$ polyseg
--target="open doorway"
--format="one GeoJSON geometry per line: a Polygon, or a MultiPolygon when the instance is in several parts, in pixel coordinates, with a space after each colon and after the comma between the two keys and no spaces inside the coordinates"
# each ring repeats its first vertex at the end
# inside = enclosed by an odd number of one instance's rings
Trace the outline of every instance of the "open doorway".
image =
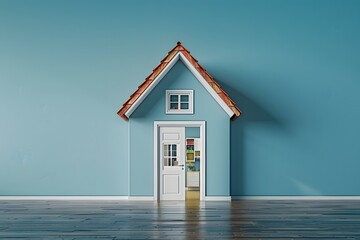
{"type": "Polygon", "coordinates": [[[185,201],[200,201],[200,177],[201,169],[200,165],[201,159],[201,150],[200,127],[186,127],[185,130],[185,172],[185,201]]]}
{"type": "Polygon", "coordinates": [[[204,121],[154,121],[154,200],[179,200],[200,201],[205,200],[205,191],[206,187],[205,174],[205,142],[206,138],[204,121]]]}

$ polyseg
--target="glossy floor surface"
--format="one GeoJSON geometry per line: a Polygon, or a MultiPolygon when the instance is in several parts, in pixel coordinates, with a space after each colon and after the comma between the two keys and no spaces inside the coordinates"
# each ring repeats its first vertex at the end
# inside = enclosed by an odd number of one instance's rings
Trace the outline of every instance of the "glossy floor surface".
{"type": "Polygon", "coordinates": [[[244,201],[222,202],[210,202],[188,201],[184,202],[168,201],[164,202],[112,201],[0,201],[0,239],[91,239],[95,238],[102,239],[242,239],[288,239],[305,238],[328,239],[360,239],[360,201],[244,201]]]}
{"type": "Polygon", "coordinates": [[[186,195],[185,197],[186,201],[199,201],[200,199],[200,191],[191,190],[187,190],[185,195],[186,195]]]}

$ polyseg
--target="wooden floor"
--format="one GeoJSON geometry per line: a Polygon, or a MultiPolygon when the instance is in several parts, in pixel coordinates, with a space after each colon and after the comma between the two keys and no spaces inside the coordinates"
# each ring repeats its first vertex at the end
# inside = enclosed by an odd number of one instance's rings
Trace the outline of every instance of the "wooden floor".
{"type": "Polygon", "coordinates": [[[222,202],[175,202],[169,201],[163,202],[111,201],[0,201],[0,239],[14,239],[18,238],[41,239],[90,239],[94,238],[103,239],[233,239],[237,238],[250,239],[286,239],[305,238],[328,239],[360,239],[360,202],[356,201],[244,201],[222,202]]]}
{"type": "Polygon", "coordinates": [[[188,190],[186,191],[186,195],[185,197],[186,201],[199,201],[200,199],[200,191],[192,191],[188,190]]]}

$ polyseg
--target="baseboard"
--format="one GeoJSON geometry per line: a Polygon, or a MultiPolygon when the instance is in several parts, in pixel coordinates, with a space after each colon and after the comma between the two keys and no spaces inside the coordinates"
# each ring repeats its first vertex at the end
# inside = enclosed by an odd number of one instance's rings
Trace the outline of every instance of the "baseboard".
{"type": "Polygon", "coordinates": [[[129,196],[128,199],[132,201],[154,201],[154,197],[152,196],[129,196]]]}
{"type": "Polygon", "coordinates": [[[151,196],[0,196],[0,200],[43,200],[48,201],[53,200],[64,201],[62,200],[77,201],[86,201],[90,200],[105,201],[116,201],[121,200],[148,201],[152,201],[155,199],[151,196]]]}
{"type": "Polygon", "coordinates": [[[232,197],[231,199],[231,196],[205,196],[205,201],[231,201],[232,197]]]}
{"type": "Polygon", "coordinates": [[[360,196],[231,196],[232,200],[360,200],[360,196]]]}
{"type": "MultiPolygon", "coordinates": [[[[154,196],[0,196],[0,201],[9,200],[27,200],[62,201],[68,200],[71,201],[118,201],[122,200],[141,201],[154,201],[154,196]]],[[[360,200],[360,196],[205,196],[205,201],[220,201],[243,200],[297,200],[356,200],[360,200]]]]}
{"type": "Polygon", "coordinates": [[[53,200],[57,200],[61,201],[65,200],[76,201],[80,200],[83,201],[91,200],[104,201],[110,201],[127,200],[130,198],[127,196],[0,196],[0,200],[47,200],[45,201],[53,200]]]}

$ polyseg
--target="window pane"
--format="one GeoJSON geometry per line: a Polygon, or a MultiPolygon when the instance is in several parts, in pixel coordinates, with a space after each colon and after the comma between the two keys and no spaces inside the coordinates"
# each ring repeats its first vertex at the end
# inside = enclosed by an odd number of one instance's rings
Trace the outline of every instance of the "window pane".
{"type": "Polygon", "coordinates": [[[178,163],[177,158],[172,158],[172,166],[178,166],[178,163]]]}
{"type": "Polygon", "coordinates": [[[164,165],[165,166],[169,166],[169,158],[164,157],[163,161],[164,165]]]}
{"type": "Polygon", "coordinates": [[[177,145],[176,144],[172,144],[172,156],[176,157],[177,155],[177,145]]]}
{"type": "Polygon", "coordinates": [[[167,145],[168,147],[168,151],[167,156],[171,156],[171,145],[167,145]]]}
{"type": "Polygon", "coordinates": [[[178,109],[178,103],[170,103],[170,109],[178,109]]]}
{"type": "Polygon", "coordinates": [[[170,101],[173,102],[178,102],[178,95],[170,95],[170,101]]]}
{"type": "Polygon", "coordinates": [[[168,151],[169,145],[168,144],[164,144],[164,156],[168,156],[168,151]]]}
{"type": "Polygon", "coordinates": [[[181,95],[181,99],[180,97],[181,101],[182,102],[189,102],[189,95],[181,95]]]}
{"type": "Polygon", "coordinates": [[[187,103],[181,103],[181,109],[189,109],[189,104],[187,103]]]}

